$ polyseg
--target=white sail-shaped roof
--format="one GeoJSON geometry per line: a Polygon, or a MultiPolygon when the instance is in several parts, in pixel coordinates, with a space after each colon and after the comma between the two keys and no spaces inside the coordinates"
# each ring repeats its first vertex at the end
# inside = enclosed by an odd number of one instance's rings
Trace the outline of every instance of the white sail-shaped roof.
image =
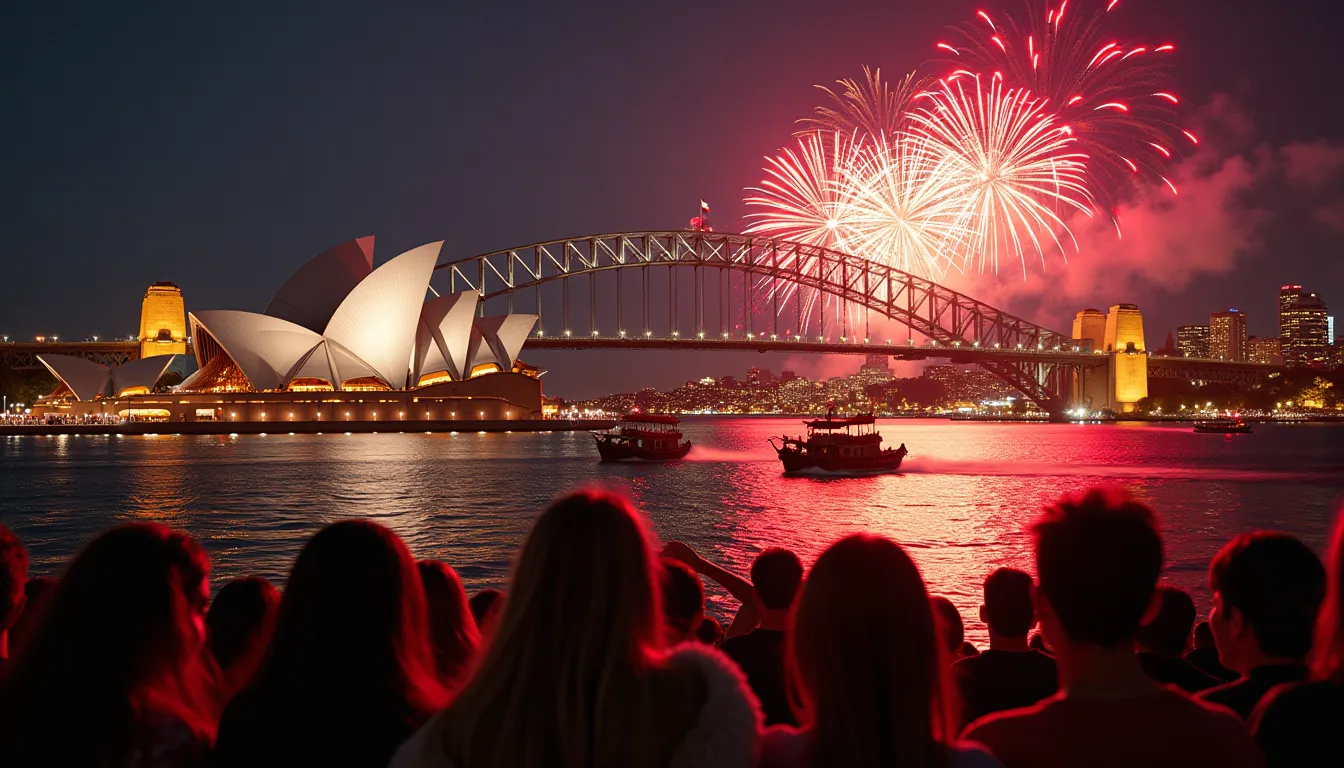
{"type": "Polygon", "coordinates": [[[475,321],[475,326],[493,354],[494,359],[500,366],[503,371],[511,371],[526,340],[539,318],[539,315],[521,314],[510,314],[481,318],[475,321]]]}
{"type": "Polygon", "coordinates": [[[325,340],[315,347],[289,371],[286,377],[286,386],[294,379],[307,378],[325,380],[338,388],[339,381],[333,372],[325,340]]]}
{"type": "Polygon", "coordinates": [[[472,370],[478,366],[493,363],[499,364],[501,370],[505,370],[501,361],[497,360],[494,353],[477,325],[473,324],[470,336],[468,357],[464,372],[465,377],[470,377],[472,370]]]}
{"type": "Polygon", "coordinates": [[[345,298],[372,272],[374,237],[368,236],[339,244],[312,259],[291,276],[273,297],[266,308],[265,314],[297,324],[317,333],[321,333],[345,298]]]}
{"type": "Polygon", "coordinates": [[[203,331],[234,361],[256,390],[282,389],[289,381],[289,374],[304,357],[322,342],[321,336],[297,324],[267,315],[230,310],[212,310],[189,314],[198,362],[202,367],[213,355],[213,346],[200,336],[203,331]]]}
{"type": "Polygon", "coordinates": [[[140,387],[152,390],[177,355],[158,355],[131,361],[111,369],[110,374],[110,394],[117,397],[125,390],[140,387]]]}
{"type": "Polygon", "coordinates": [[[393,389],[401,389],[400,382],[396,383],[389,382],[367,363],[351,352],[331,340],[327,340],[326,347],[333,365],[335,376],[333,381],[339,389],[340,383],[354,379],[370,377],[381,380],[393,389]]]}
{"type": "Polygon", "coordinates": [[[111,372],[107,366],[77,356],[40,354],[37,358],[52,374],[73,393],[77,400],[84,402],[93,400],[97,396],[106,395],[111,379],[111,372]]]}
{"type": "Polygon", "coordinates": [[[475,290],[438,297],[427,302],[423,306],[417,332],[412,380],[416,381],[424,375],[446,370],[456,381],[465,378],[468,372],[465,368],[470,348],[472,324],[480,296],[475,290]]]}
{"type": "Polygon", "coordinates": [[[414,351],[416,332],[429,283],[442,243],[438,241],[410,250],[382,265],[350,291],[332,316],[322,335],[340,344],[375,370],[380,378],[396,389],[404,387],[414,351]]]}

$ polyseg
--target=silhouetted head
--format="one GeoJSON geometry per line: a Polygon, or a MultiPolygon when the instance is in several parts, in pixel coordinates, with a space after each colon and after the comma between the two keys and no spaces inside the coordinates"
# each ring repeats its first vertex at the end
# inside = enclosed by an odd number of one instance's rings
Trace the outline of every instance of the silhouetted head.
{"type": "Polygon", "coordinates": [[[9,632],[9,656],[16,659],[30,641],[37,629],[57,586],[57,580],[47,577],[36,577],[28,579],[24,586],[24,606],[9,632]]]}
{"type": "Polygon", "coordinates": [[[1298,539],[1282,533],[1257,532],[1236,537],[1215,556],[1209,571],[1209,584],[1214,593],[1214,608],[1209,619],[1223,665],[1238,672],[1247,672],[1258,655],[1280,659],[1305,660],[1311,649],[1313,632],[1326,587],[1326,573],[1318,557],[1298,539]]]}
{"type": "Polygon", "coordinates": [[[516,560],[507,599],[484,658],[473,677],[438,723],[443,735],[441,745],[459,765],[629,764],[634,754],[653,750],[650,675],[663,645],[658,562],[642,519],[621,496],[602,490],[584,490],[559,498],[537,519],[516,560]]]}
{"type": "Polygon", "coordinates": [[[718,620],[711,616],[705,615],[697,630],[696,635],[700,642],[704,644],[714,646],[723,640],[724,629],[718,620]]]}
{"type": "Polygon", "coordinates": [[[480,643],[480,637],[475,620],[469,609],[467,597],[457,572],[445,563],[438,561],[427,560],[418,562],[418,569],[426,595],[430,633],[439,679],[451,689],[456,690],[466,679],[480,643]]]}
{"type": "Polygon", "coordinates": [[[1316,679],[1331,680],[1338,684],[1344,684],[1344,504],[1337,509],[1334,530],[1328,556],[1328,582],[1326,596],[1321,607],[1312,659],[1312,672],[1316,679]]]}
{"type": "Polygon", "coordinates": [[[352,520],[331,524],[312,537],[297,557],[284,590],[269,654],[254,682],[260,696],[271,699],[277,708],[291,712],[306,706],[404,706],[424,713],[443,705],[447,695],[438,680],[430,644],[423,587],[412,557],[402,541],[391,530],[370,521],[352,520]]]}
{"type": "Polygon", "coordinates": [[[1046,510],[1033,526],[1038,579],[1037,593],[1039,614],[1050,644],[1059,650],[1064,642],[1094,644],[1107,649],[1131,643],[1149,606],[1163,562],[1162,542],[1150,509],[1122,495],[1102,489],[1094,489],[1079,497],[1064,498],[1046,510]]]}
{"type": "Polygon", "coordinates": [[[24,609],[26,598],[24,589],[27,581],[29,561],[28,554],[16,535],[3,525],[0,525],[0,636],[10,629],[24,609]]]}
{"type": "Polygon", "coordinates": [[[1189,594],[1175,587],[1163,585],[1156,589],[1157,609],[1147,623],[1141,626],[1136,636],[1137,643],[1144,649],[1163,656],[1178,657],[1184,653],[1191,636],[1191,631],[1196,615],[1196,608],[1189,594]]]}
{"type": "Polygon", "coordinates": [[[155,524],[126,524],[101,534],[72,561],[56,588],[36,633],[15,664],[7,684],[0,689],[0,759],[0,764],[119,764],[126,756],[139,725],[152,716],[176,719],[203,740],[212,739],[215,723],[213,696],[202,654],[205,637],[204,616],[208,599],[208,559],[197,543],[186,535],[155,524]]]}
{"type": "Polygon", "coordinates": [[[1194,626],[1192,635],[1193,639],[1193,647],[1196,649],[1211,648],[1216,648],[1215,639],[1209,624],[1208,620],[1200,620],[1194,626]]]}
{"type": "Polygon", "coordinates": [[[660,558],[661,572],[660,576],[665,632],[664,637],[670,645],[693,637],[704,617],[704,588],[699,576],[685,564],[668,558],[660,558]]]}
{"type": "Polygon", "coordinates": [[[268,648],[281,598],[278,590],[263,578],[253,576],[233,580],[219,590],[209,608],[206,618],[209,646],[223,676],[225,698],[229,698],[250,681],[268,648]]]}
{"type": "Polygon", "coordinates": [[[503,606],[504,593],[497,589],[483,589],[469,599],[469,607],[478,628],[483,638],[492,636],[494,625],[503,606]]]}
{"type": "Polygon", "coordinates": [[[931,607],[938,622],[939,634],[945,650],[949,653],[949,659],[957,659],[960,655],[960,650],[964,640],[964,622],[959,612],[953,603],[948,598],[941,596],[931,596],[930,601],[931,607]]]}
{"type": "Polygon", "coordinates": [[[997,568],[984,581],[984,601],[981,618],[995,635],[1010,638],[1024,638],[1035,624],[1035,618],[1032,596],[1034,585],[1030,575],[1020,570],[1009,568],[997,568]]]}
{"type": "Polygon", "coordinates": [[[897,544],[885,538],[861,534],[848,537],[827,548],[814,565],[796,604],[789,641],[789,668],[797,693],[796,709],[803,724],[811,729],[811,761],[813,765],[940,765],[946,758],[944,742],[956,736],[944,687],[944,658],[933,607],[917,567],[897,544]]]}
{"type": "Polygon", "coordinates": [[[803,567],[797,555],[786,549],[774,547],[767,549],[757,556],[751,566],[750,574],[760,605],[767,610],[787,610],[791,605],[803,580],[803,567]]]}

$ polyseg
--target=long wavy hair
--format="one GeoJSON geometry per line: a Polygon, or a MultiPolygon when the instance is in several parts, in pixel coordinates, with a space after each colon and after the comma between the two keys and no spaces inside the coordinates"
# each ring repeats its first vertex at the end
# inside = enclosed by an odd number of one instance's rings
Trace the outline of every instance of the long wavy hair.
{"type": "Polygon", "coordinates": [[[296,559],[281,600],[269,652],[244,696],[267,701],[279,711],[301,718],[307,713],[339,707],[348,711],[400,712],[411,720],[422,719],[446,704],[448,693],[438,679],[429,638],[424,593],[416,565],[404,543],[391,530],[370,521],[352,520],[331,524],[312,537],[296,559]]]}
{"type": "Polygon", "coordinates": [[[1344,504],[1337,511],[1331,546],[1326,564],[1328,575],[1326,595],[1319,612],[1311,661],[1313,677],[1322,680],[1329,680],[1344,685],[1344,504]]]}
{"type": "Polygon", "coordinates": [[[481,643],[480,633],[469,607],[467,597],[457,572],[445,563],[425,559],[417,564],[426,597],[430,635],[439,678],[450,690],[457,690],[465,683],[481,643]]]}
{"type": "Polygon", "coordinates": [[[895,766],[923,768],[948,765],[948,742],[955,737],[955,726],[944,678],[945,660],[928,594],[917,567],[899,545],[883,537],[854,534],[830,546],[817,561],[805,582],[794,610],[788,646],[788,670],[795,696],[794,709],[802,724],[811,730],[806,759],[811,766],[895,766]]]}
{"type": "Polygon", "coordinates": [[[673,746],[693,722],[700,693],[691,682],[659,667],[662,646],[657,561],[642,521],[625,499],[605,491],[582,491],[557,500],[535,523],[515,564],[509,595],[485,657],[469,684],[433,726],[437,731],[421,764],[454,763],[472,768],[619,765],[635,768],[665,764],[673,746]]]}
{"type": "Polygon", "coordinates": [[[211,672],[204,658],[204,615],[208,597],[208,557],[191,537],[156,524],[127,524],[101,534],[74,559],[62,577],[31,640],[16,661],[8,681],[0,689],[0,765],[85,765],[118,764],[140,745],[146,723],[175,718],[206,745],[214,738],[218,715],[211,672]]]}

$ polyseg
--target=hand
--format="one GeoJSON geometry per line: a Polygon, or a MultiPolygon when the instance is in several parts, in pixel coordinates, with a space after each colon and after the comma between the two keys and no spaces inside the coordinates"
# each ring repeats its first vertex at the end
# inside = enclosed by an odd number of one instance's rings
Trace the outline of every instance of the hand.
{"type": "Polygon", "coordinates": [[[671,541],[664,546],[661,552],[661,556],[682,562],[695,570],[699,571],[700,557],[690,546],[683,542],[677,541],[671,541]]]}

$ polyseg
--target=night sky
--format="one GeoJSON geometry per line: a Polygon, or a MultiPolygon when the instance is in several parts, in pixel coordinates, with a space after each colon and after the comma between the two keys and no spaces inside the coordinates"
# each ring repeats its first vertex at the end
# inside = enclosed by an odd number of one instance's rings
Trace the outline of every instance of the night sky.
{"type": "MultiPolygon", "coordinates": [[[[7,250],[0,285],[0,331],[15,336],[58,333],[63,339],[134,334],[143,288],[157,279],[179,283],[191,309],[262,309],[274,288],[307,259],[338,241],[375,233],[379,262],[421,243],[445,239],[444,255],[465,256],[546,239],[609,231],[682,228],[702,197],[712,203],[717,230],[741,231],[743,188],[761,180],[761,156],[776,152],[820,99],[813,85],[859,74],[865,63],[893,76],[927,64],[950,24],[968,20],[976,9],[1019,11],[1020,0],[841,2],[716,2],[559,4],[410,2],[317,4],[280,13],[269,3],[232,3],[207,11],[199,4],[11,2],[0,7],[0,144],[4,149],[0,227],[7,250]]],[[[1017,270],[959,282],[968,293],[1063,331],[1077,308],[1133,301],[1145,312],[1149,347],[1160,346],[1167,330],[1232,305],[1249,312],[1251,334],[1273,335],[1277,286],[1295,281],[1321,293],[1344,325],[1344,115],[1338,77],[1344,66],[1336,4],[1322,0],[1123,0],[1115,15],[1117,36],[1178,44],[1174,88],[1183,97],[1181,119],[1206,141],[1172,170],[1181,198],[1138,197],[1124,215],[1125,240],[1080,228],[1081,254],[1034,269],[1025,283],[1017,270]]],[[[548,369],[547,392],[571,396],[658,386],[761,364],[807,372],[854,370],[858,363],[756,355],[551,352],[524,356],[548,369]]]]}

